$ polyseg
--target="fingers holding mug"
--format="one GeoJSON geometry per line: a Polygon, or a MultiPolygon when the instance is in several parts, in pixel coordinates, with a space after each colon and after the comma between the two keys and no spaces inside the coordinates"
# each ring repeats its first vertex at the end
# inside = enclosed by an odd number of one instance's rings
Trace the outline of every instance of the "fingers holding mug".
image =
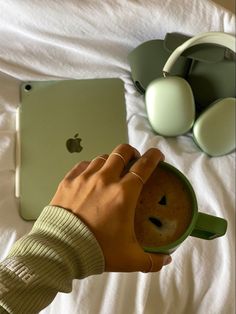
{"type": "Polygon", "coordinates": [[[102,171],[107,172],[109,172],[110,176],[115,177],[113,178],[119,179],[123,171],[129,163],[131,160],[136,159],[140,157],[139,153],[135,148],[128,144],[120,144],[112,151],[103,167],[102,171]]]}
{"type": "Polygon", "coordinates": [[[146,182],[154,170],[157,166],[159,162],[164,160],[164,156],[162,152],[159,150],[155,148],[151,148],[146,152],[134,163],[126,174],[123,178],[123,181],[127,182],[131,182],[142,187],[146,182]]]}

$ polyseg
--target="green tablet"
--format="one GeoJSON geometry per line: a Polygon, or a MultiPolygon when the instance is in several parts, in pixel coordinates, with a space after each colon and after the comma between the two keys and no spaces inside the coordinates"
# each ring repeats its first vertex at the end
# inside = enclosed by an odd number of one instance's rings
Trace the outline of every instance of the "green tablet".
{"type": "Polygon", "coordinates": [[[117,145],[128,141],[126,118],[126,112],[123,82],[119,79],[90,79],[86,80],[73,80],[30,82],[21,85],[21,101],[17,116],[17,136],[16,195],[19,199],[20,207],[20,215],[27,220],[33,220],[37,218],[42,210],[50,201],[59,183],[67,172],[77,163],[84,160],[90,160],[100,154],[109,153],[117,145]]]}

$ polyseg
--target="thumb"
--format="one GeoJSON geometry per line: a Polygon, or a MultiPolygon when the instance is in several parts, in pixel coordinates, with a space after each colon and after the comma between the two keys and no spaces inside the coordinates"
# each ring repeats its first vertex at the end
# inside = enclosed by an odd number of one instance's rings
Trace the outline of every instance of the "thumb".
{"type": "Polygon", "coordinates": [[[152,272],[157,272],[161,270],[163,266],[167,265],[171,263],[172,259],[170,255],[158,254],[145,253],[144,256],[144,263],[143,267],[145,270],[141,272],[147,273],[152,272]]]}

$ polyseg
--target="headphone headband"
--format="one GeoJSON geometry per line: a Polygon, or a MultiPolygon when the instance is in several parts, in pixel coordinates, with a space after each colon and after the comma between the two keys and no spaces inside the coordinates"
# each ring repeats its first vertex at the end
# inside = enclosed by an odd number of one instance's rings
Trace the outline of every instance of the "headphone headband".
{"type": "Polygon", "coordinates": [[[216,44],[228,48],[234,52],[235,54],[236,50],[236,44],[235,37],[232,35],[226,33],[220,32],[205,32],[207,33],[202,33],[195,36],[191,38],[175,49],[168,59],[163,69],[163,75],[166,76],[170,71],[172,67],[181,54],[187,49],[193,46],[206,43],[209,44],[216,44]]]}

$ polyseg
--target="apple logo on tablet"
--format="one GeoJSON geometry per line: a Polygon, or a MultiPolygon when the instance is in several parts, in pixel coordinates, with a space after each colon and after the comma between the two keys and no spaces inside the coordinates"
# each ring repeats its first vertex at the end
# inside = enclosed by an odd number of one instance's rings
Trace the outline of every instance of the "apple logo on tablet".
{"type": "Polygon", "coordinates": [[[78,153],[82,151],[83,147],[81,145],[81,141],[82,139],[78,137],[79,135],[78,133],[74,135],[74,138],[70,138],[66,141],[66,145],[67,149],[70,153],[74,153],[74,152],[78,153]]]}

